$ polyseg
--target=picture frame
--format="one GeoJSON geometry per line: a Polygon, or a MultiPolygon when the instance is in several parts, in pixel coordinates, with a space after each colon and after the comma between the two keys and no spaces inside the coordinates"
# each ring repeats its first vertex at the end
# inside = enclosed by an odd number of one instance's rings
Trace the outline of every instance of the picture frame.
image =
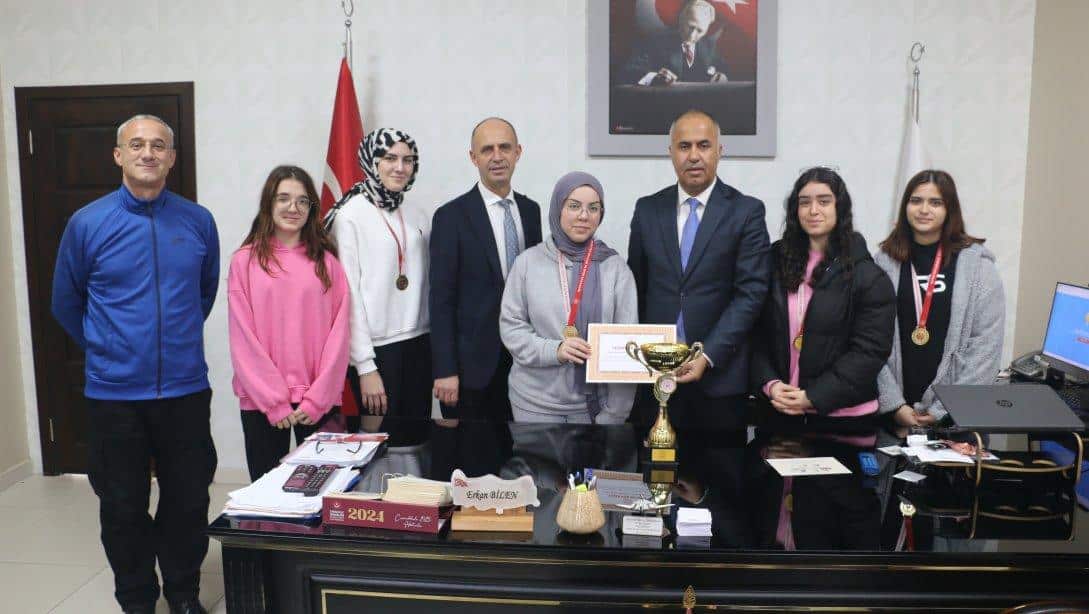
{"type": "Polygon", "coordinates": [[[644,157],[668,157],[669,128],[674,118],[689,109],[700,109],[714,117],[722,129],[721,141],[727,157],[775,157],[777,134],[776,104],[778,0],[595,0],[588,5],[588,152],[589,156],[644,157]],[[705,34],[687,49],[681,38],[699,36],[689,33],[709,23],[705,34]],[[664,70],[673,75],[655,79],[655,73],[664,70]]]}

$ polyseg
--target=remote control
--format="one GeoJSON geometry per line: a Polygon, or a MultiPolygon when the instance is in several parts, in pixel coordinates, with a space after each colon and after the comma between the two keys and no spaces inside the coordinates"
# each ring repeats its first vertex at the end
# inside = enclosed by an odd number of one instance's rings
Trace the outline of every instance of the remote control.
{"type": "Polygon", "coordinates": [[[314,496],[320,493],[323,486],[339,466],[325,463],[325,465],[298,465],[281,489],[287,492],[300,493],[306,496],[314,496]]]}

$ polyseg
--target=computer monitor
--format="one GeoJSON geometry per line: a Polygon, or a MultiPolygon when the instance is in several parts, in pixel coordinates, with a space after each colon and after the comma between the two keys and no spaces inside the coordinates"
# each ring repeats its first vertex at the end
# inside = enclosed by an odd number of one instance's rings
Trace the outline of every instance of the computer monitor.
{"type": "Polygon", "coordinates": [[[1056,286],[1049,321],[1041,354],[1053,367],[1079,380],[1089,380],[1089,288],[1060,282],[1056,286]]]}

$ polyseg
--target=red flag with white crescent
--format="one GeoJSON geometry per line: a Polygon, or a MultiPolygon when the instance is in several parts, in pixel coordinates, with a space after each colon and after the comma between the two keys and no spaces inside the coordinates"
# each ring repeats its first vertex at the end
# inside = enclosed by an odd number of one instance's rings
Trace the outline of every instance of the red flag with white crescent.
{"type": "MultiPolygon", "coordinates": [[[[363,128],[352,76],[346,59],[342,58],[339,73],[321,194],[320,210],[322,217],[342,196],[351,186],[363,179],[364,175],[357,160],[356,153],[363,136],[363,128]]],[[[359,410],[349,383],[346,379],[342,397],[342,414],[352,416],[359,415],[359,410]]]]}
{"type": "Polygon", "coordinates": [[[363,179],[364,175],[357,161],[356,154],[363,135],[363,128],[352,77],[346,59],[342,59],[338,80],[321,195],[321,212],[323,216],[341,197],[351,186],[363,179]]]}

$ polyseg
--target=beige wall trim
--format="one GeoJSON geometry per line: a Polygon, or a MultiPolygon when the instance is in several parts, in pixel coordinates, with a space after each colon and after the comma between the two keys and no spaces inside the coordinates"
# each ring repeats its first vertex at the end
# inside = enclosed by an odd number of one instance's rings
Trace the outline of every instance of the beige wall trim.
{"type": "Polygon", "coordinates": [[[0,472],[0,492],[29,477],[33,474],[32,467],[30,459],[19,462],[19,463],[0,472]]]}
{"type": "Polygon", "coordinates": [[[1062,281],[1083,285],[1089,284],[1089,254],[1084,232],[1089,225],[1089,207],[1085,203],[1085,143],[1089,141],[1089,117],[1084,112],[1083,101],[1089,98],[1089,72],[1071,69],[1072,64],[1089,55],[1089,40],[1084,37],[1084,25],[1089,22],[1089,4],[1081,0],[1051,0],[1037,3],[1029,119],[1029,131],[1018,294],[1014,341],[1014,355],[1040,349],[1050,313],[1051,300],[1056,282],[1062,281]]]}

